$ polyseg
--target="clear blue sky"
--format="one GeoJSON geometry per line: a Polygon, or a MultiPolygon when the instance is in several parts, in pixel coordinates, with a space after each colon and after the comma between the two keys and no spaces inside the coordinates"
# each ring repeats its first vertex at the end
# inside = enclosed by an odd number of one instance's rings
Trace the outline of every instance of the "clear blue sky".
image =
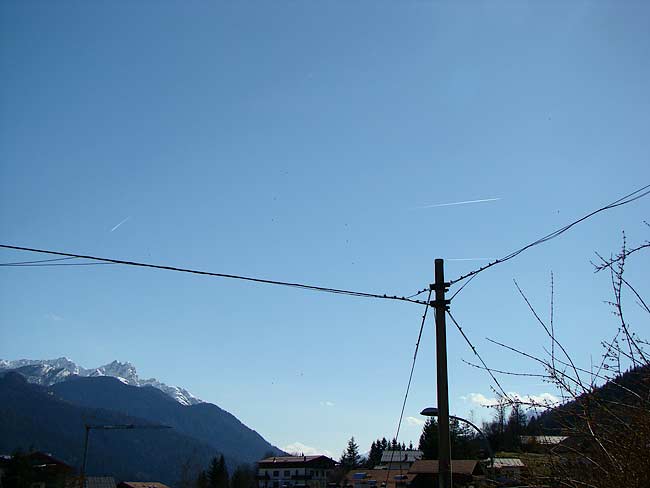
{"type": "MultiPolygon", "coordinates": [[[[489,2],[373,1],[5,1],[0,6],[0,241],[7,243],[391,294],[410,294],[433,281],[433,259],[496,258],[650,181],[650,4],[646,2],[489,2]],[[492,198],[500,200],[456,206],[421,208],[433,204],[492,198]]],[[[338,296],[157,271],[111,266],[40,268],[3,268],[0,273],[0,359],[69,357],[87,368],[117,359],[134,363],[142,376],[184,386],[198,396],[228,409],[279,447],[298,442],[338,455],[353,434],[365,452],[373,438],[394,433],[422,312],[419,306],[338,296]]],[[[633,243],[647,239],[648,198],[589,220],[562,237],[478,276],[453,303],[452,309],[491,366],[529,371],[534,366],[485,342],[486,335],[541,354],[546,341],[515,291],[511,278],[518,279],[535,304],[547,315],[550,271],[556,280],[556,324],[561,338],[584,366],[600,354],[599,342],[617,327],[603,300],[609,299],[608,276],[594,275],[589,261],[595,250],[607,254],[617,249],[623,228],[633,243]]],[[[487,376],[461,362],[473,357],[455,329],[448,329],[451,410],[458,414],[484,418],[491,413],[470,400],[471,393],[492,397],[487,376]]],[[[425,331],[406,417],[436,402],[432,321],[425,331]]],[[[553,393],[549,385],[506,377],[506,389],[524,394],[553,393]]],[[[630,267],[630,280],[647,291],[648,257],[639,257],[630,267]]],[[[479,265],[481,261],[447,261],[447,275],[452,278],[479,265]]],[[[402,440],[418,442],[419,426],[405,422],[402,440]]],[[[1,251],[2,262],[36,258],[40,255],[1,251]]]]}

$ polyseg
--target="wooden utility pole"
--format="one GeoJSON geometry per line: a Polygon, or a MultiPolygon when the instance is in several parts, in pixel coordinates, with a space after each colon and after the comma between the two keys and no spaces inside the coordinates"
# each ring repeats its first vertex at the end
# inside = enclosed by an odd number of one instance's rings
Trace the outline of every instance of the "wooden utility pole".
{"type": "Polygon", "coordinates": [[[450,445],[450,434],[447,361],[446,330],[446,313],[448,309],[449,301],[444,298],[449,286],[444,280],[444,259],[435,259],[435,283],[429,286],[435,292],[435,300],[430,303],[435,309],[436,337],[437,379],[437,398],[439,439],[439,468],[438,472],[439,488],[452,488],[451,452],[450,445]]]}

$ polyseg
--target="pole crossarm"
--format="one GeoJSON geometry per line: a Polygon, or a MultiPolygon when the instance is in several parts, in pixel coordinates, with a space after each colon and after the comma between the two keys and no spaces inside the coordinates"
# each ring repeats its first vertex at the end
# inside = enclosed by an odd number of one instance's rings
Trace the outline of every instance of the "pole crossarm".
{"type": "Polygon", "coordinates": [[[451,300],[447,299],[442,299],[444,300],[431,300],[429,303],[430,306],[439,310],[447,312],[450,310],[450,306],[451,300]]]}
{"type": "Polygon", "coordinates": [[[439,311],[449,311],[449,308],[451,301],[450,299],[440,298],[437,296],[441,293],[444,298],[444,294],[449,290],[450,284],[449,282],[443,282],[439,283],[437,282],[429,285],[429,290],[436,292],[436,299],[428,302],[429,306],[436,308],[439,311]]]}

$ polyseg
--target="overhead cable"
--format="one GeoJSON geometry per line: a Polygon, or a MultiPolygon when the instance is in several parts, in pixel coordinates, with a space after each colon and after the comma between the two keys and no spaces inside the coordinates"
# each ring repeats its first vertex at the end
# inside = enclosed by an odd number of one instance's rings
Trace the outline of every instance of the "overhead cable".
{"type": "Polygon", "coordinates": [[[204,271],[170,266],[130,261],[64,252],[0,244],[0,248],[39,253],[91,260],[105,263],[116,264],[180,272],[215,277],[231,279],[303,289],[321,292],[359,297],[400,301],[425,305],[427,303],[401,296],[369,293],[342,289],[331,288],[319,286],[265,279],[253,277],[204,271]]]}
{"type": "MultiPolygon", "coordinates": [[[[404,413],[409,393],[415,366],[419,349],[419,347],[423,331],[429,306],[432,291],[430,288],[423,315],[415,348],[409,376],[405,393],[398,422],[395,438],[396,442],[398,440],[404,413]]],[[[391,454],[391,463],[395,454],[391,454]]],[[[390,462],[389,467],[388,472],[390,469],[390,462]]],[[[400,471],[401,469],[401,463],[400,465],[400,471]]]]}
{"type": "Polygon", "coordinates": [[[601,212],[631,203],[650,194],[650,184],[642,187],[630,193],[607,205],[597,209],[570,223],[544,236],[501,258],[494,260],[486,265],[461,276],[459,278],[450,281],[450,285],[462,281],[498,264],[505,262],[515,257],[530,248],[555,238],[567,231],[577,224],[582,222],[601,212]]]}
{"type": "Polygon", "coordinates": [[[73,257],[66,257],[62,258],[58,258],[38,260],[25,261],[5,263],[0,263],[0,266],[15,266],[31,264],[42,263],[47,263],[57,261],[62,261],[67,260],[78,259],[73,257]]]}
{"type": "Polygon", "coordinates": [[[458,323],[449,310],[447,313],[456,327],[459,331],[466,342],[474,354],[479,360],[483,366],[486,371],[488,372],[499,389],[502,395],[509,400],[511,400],[510,397],[493,373],[491,369],[487,365],[481,356],[478,352],[476,348],[469,339],[462,328],[458,323]]]}
{"type": "Polygon", "coordinates": [[[85,262],[83,263],[53,263],[31,264],[18,264],[8,263],[0,264],[0,266],[11,267],[42,267],[65,266],[86,266],[109,265],[114,265],[117,263],[107,262],[85,262]]]}

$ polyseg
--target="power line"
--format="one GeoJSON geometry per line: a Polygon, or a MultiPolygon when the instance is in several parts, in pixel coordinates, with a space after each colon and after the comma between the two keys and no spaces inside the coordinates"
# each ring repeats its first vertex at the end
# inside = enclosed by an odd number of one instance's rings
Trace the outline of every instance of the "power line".
{"type": "Polygon", "coordinates": [[[478,275],[476,274],[474,274],[451,296],[450,301],[454,299],[463,289],[465,287],[478,275]]]}
{"type": "Polygon", "coordinates": [[[461,276],[454,280],[450,281],[450,285],[474,276],[483,271],[496,265],[507,261],[515,257],[530,248],[548,241],[557,237],[570,229],[574,226],[601,212],[615,208],[619,206],[626,205],[647,195],[650,194],[650,185],[647,185],[629,194],[628,194],[605,206],[593,211],[578,219],[542,237],[503,257],[491,262],[486,265],[461,276]]]}
{"type": "Polygon", "coordinates": [[[453,316],[449,310],[447,313],[456,327],[459,331],[464,339],[467,343],[476,357],[478,358],[485,369],[490,375],[502,394],[503,394],[505,398],[510,399],[509,395],[507,394],[502,386],[491,370],[487,365],[481,356],[478,352],[476,348],[469,339],[462,328],[458,323],[453,316]]]}
{"type": "MultiPolygon", "coordinates": [[[[431,297],[432,289],[430,289],[426,303],[425,309],[423,314],[415,349],[407,385],[404,398],[402,405],[397,428],[395,438],[396,442],[398,440],[404,413],[409,393],[415,366],[420,343],[425,323],[431,297]]],[[[391,460],[389,463],[389,467],[387,471],[387,482],[388,480],[388,473],[390,470],[390,463],[392,463],[393,458],[393,454],[391,454],[391,460]]],[[[400,462],[400,471],[401,469],[401,460],[400,462]]]]}
{"type": "Polygon", "coordinates": [[[384,299],[389,300],[401,301],[418,304],[427,304],[424,302],[401,296],[369,293],[342,289],[331,288],[305,284],[265,279],[245,276],[210,272],[177,267],[122,260],[55,251],[0,244],[0,248],[54,255],[98,261],[108,264],[116,264],[180,272],[215,277],[231,279],[296,288],[314,291],[366,298],[384,299]]]}
{"type": "Polygon", "coordinates": [[[30,264],[41,263],[46,263],[50,262],[68,260],[76,259],[78,258],[70,257],[65,257],[63,258],[58,258],[39,260],[26,261],[16,262],[4,263],[0,263],[0,266],[14,266],[30,264]]]}
{"type": "Polygon", "coordinates": [[[11,267],[41,267],[64,266],[85,266],[108,265],[113,265],[117,263],[109,262],[87,262],[85,263],[53,263],[31,264],[16,264],[10,263],[0,264],[0,266],[11,267]]]}
{"type": "Polygon", "coordinates": [[[407,298],[413,298],[422,294],[430,290],[430,287],[425,287],[427,288],[422,289],[411,295],[407,296],[407,298]]]}

